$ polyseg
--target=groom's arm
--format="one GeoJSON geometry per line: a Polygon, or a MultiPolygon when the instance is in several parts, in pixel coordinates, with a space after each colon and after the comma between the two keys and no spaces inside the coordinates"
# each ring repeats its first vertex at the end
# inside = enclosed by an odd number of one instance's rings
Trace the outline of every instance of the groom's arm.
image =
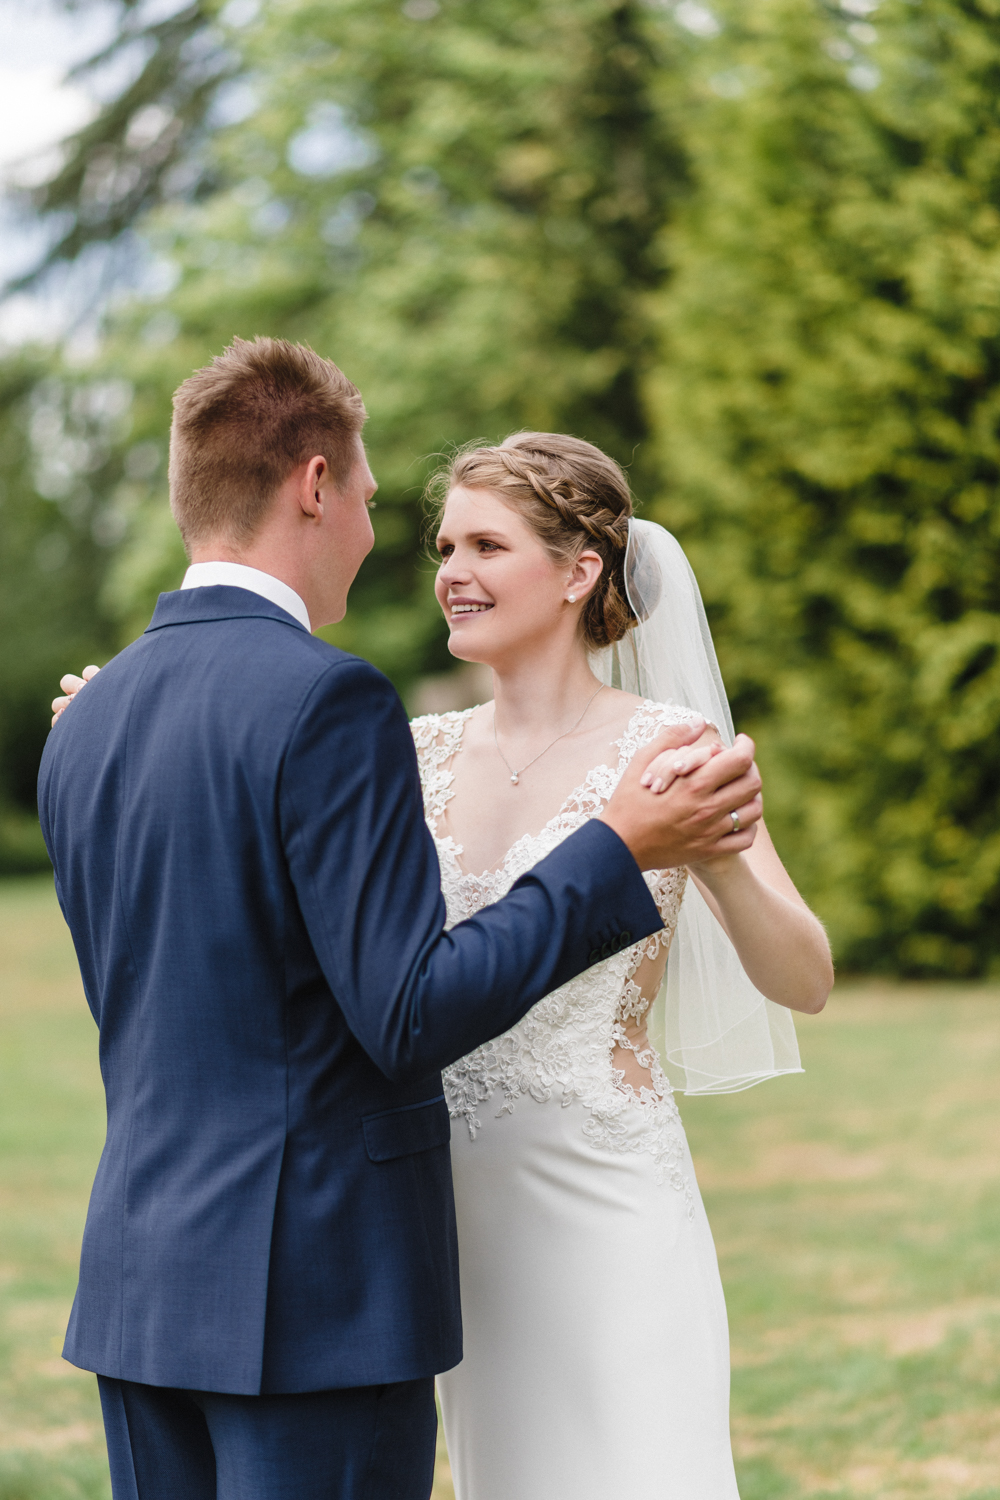
{"type": "Polygon", "coordinates": [[[282,832],[291,875],[314,949],[351,1030],[378,1067],[391,1078],[419,1077],[438,1069],[512,1026],[538,999],[603,957],[659,929],[663,923],[635,861],[618,835],[600,821],[591,821],[520,879],[506,898],[444,933],[445,911],[435,846],[424,821],[416,758],[404,709],[389,682],[366,663],[352,659],[333,664],[313,688],[299,716],[283,765],[280,790],[282,832]]]}

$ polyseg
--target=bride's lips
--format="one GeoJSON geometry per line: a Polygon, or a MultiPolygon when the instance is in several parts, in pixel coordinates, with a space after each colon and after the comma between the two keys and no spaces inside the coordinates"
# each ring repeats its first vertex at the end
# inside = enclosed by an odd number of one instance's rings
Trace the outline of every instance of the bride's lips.
{"type": "Polygon", "coordinates": [[[463,597],[458,597],[447,601],[448,613],[451,621],[469,618],[490,611],[494,606],[492,602],[463,597]]]}

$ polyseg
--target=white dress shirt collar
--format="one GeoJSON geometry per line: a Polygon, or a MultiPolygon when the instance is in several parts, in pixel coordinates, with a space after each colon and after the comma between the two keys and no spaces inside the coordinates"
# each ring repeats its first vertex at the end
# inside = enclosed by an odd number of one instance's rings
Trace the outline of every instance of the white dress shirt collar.
{"type": "Polygon", "coordinates": [[[300,596],[289,586],[279,579],[261,570],[237,563],[222,561],[211,561],[189,565],[180,586],[182,590],[200,587],[220,585],[241,588],[267,599],[295,618],[311,634],[311,624],[306,606],[300,596]]]}

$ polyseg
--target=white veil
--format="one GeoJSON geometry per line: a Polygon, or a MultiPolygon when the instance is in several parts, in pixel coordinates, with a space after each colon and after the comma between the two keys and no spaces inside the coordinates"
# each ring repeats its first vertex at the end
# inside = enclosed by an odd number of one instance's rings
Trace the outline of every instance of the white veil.
{"type": "MultiPolygon", "coordinates": [[[[671,1084],[686,1093],[734,1092],[780,1074],[802,1071],[791,1011],[766,999],[749,980],[733,947],[695,885],[688,881],[661,991],[650,1013],[650,1031],[671,1084]]],[[[694,709],[716,726],[727,745],[735,738],[729,707],[697,581],[684,552],[672,534],[653,522],[631,519],[625,569],[628,600],[640,622],[622,641],[594,655],[594,671],[603,682],[657,702],[672,703],[694,709]]]]}

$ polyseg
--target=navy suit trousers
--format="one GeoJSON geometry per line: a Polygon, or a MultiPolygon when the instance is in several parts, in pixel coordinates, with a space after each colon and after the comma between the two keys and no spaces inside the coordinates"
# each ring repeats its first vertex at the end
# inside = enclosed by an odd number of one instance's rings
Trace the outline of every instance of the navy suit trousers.
{"type": "Polygon", "coordinates": [[[437,1424],[432,1377],[390,1384],[289,1395],[243,1396],[153,1386],[98,1376],[115,1500],[428,1500],[432,1488],[437,1424]]]}

